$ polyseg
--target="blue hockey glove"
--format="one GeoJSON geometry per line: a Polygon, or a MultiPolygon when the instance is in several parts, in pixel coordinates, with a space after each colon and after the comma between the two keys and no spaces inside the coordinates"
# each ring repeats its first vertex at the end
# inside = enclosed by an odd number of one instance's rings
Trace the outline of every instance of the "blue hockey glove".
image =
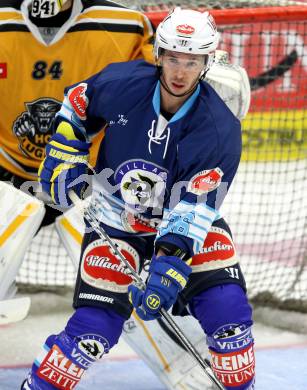
{"type": "Polygon", "coordinates": [[[42,190],[52,198],[53,202],[62,206],[69,206],[71,202],[68,195],[68,190],[74,190],[78,196],[81,196],[85,185],[84,178],[80,178],[81,175],[86,174],[88,163],[90,143],[76,139],[67,139],[62,133],[56,133],[49,142],[46,147],[46,156],[40,166],[38,174],[40,182],[42,186],[42,190]]]}
{"type": "Polygon", "coordinates": [[[142,291],[133,285],[130,285],[128,289],[129,297],[130,301],[136,309],[136,312],[141,319],[145,321],[156,319],[160,317],[159,309],[162,308],[167,310],[176,302],[178,294],[186,285],[192,268],[181,259],[175,256],[162,256],[158,257],[154,256],[151,262],[149,273],[149,277],[147,282],[145,291],[142,291]]]}

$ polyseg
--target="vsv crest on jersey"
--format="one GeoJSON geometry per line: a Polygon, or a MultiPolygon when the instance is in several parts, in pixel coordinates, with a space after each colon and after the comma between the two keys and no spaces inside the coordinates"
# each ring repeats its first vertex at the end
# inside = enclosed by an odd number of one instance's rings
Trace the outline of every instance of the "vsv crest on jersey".
{"type": "Polygon", "coordinates": [[[218,167],[211,170],[205,170],[198,173],[192,177],[188,185],[188,191],[193,193],[199,195],[205,194],[214,190],[220,185],[223,174],[223,171],[218,167]]]}
{"type": "MultiPolygon", "coordinates": [[[[129,284],[132,282],[132,278],[128,275],[129,271],[116,257],[105,241],[101,239],[99,239],[92,242],[85,250],[82,258],[81,267],[81,276],[82,280],[91,286],[115,292],[126,292],[129,284]]],[[[113,241],[119,248],[123,255],[134,268],[137,272],[139,270],[140,260],[138,253],[127,243],[123,241],[114,239],[113,241]]]]}
{"type": "Polygon", "coordinates": [[[19,146],[23,153],[35,160],[43,160],[45,147],[49,140],[52,134],[52,127],[55,115],[59,110],[61,106],[61,102],[51,98],[41,98],[31,102],[25,103],[27,110],[18,117],[13,124],[13,132],[18,138],[19,142],[19,146]]]}
{"type": "Polygon", "coordinates": [[[166,169],[158,166],[158,165],[141,160],[129,160],[119,166],[114,175],[115,183],[119,184],[122,197],[127,204],[134,207],[138,210],[142,211],[148,207],[162,209],[165,192],[167,175],[166,169]]]}

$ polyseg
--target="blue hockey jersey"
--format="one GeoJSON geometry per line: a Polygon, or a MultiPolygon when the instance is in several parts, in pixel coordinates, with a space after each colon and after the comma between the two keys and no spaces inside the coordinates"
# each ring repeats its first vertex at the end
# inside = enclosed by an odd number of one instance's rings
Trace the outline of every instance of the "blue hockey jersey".
{"type": "Polygon", "coordinates": [[[69,121],[76,131],[83,134],[87,139],[104,128],[105,135],[100,147],[95,170],[91,207],[100,221],[111,227],[125,232],[144,235],[157,233],[156,241],[172,243],[186,251],[191,255],[199,252],[213,221],[219,218],[219,209],[237,170],[241,153],[241,132],[240,123],[213,89],[205,82],[200,82],[195,91],[169,121],[160,114],[160,83],[156,67],[141,60],[110,65],[101,72],[87,80],[66,89],[65,99],[56,121],[69,121]]]}

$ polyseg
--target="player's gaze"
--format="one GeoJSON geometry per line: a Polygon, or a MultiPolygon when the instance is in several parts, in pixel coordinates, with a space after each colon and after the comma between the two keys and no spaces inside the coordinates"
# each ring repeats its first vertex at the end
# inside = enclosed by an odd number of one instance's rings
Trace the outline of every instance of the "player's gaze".
{"type": "Polygon", "coordinates": [[[176,70],[180,69],[191,72],[200,73],[206,63],[206,56],[201,55],[195,56],[188,55],[187,58],[184,57],[178,53],[165,51],[162,56],[161,65],[164,67],[169,68],[176,71],[176,70]]]}

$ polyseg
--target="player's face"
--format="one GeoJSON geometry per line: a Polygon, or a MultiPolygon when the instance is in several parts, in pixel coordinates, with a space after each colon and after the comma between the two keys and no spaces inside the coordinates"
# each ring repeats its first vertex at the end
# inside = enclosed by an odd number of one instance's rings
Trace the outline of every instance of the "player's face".
{"type": "Polygon", "coordinates": [[[170,91],[176,95],[180,95],[191,89],[198,81],[200,74],[204,68],[205,59],[203,55],[195,55],[176,52],[166,50],[162,55],[161,61],[162,69],[162,76],[170,91]]]}

